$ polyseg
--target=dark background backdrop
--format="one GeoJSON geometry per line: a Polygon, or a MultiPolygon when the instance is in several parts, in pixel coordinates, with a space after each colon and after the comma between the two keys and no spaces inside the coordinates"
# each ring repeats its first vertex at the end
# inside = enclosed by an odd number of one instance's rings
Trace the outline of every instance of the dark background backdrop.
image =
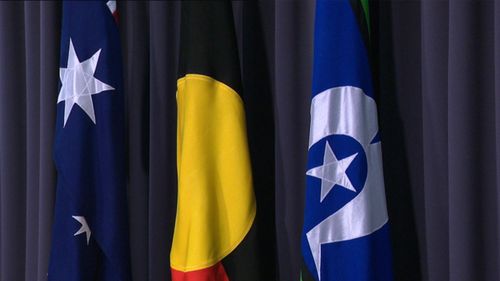
{"type": "MultiPolygon", "coordinates": [[[[492,1],[414,1],[371,1],[373,67],[378,91],[379,118],[382,137],[386,187],[392,236],[396,280],[470,281],[500,280],[500,3],[492,1]]],[[[300,246],[309,116],[314,18],[314,1],[233,1],[242,67],[245,101],[259,215],[269,218],[263,229],[276,238],[275,249],[269,248],[269,257],[275,261],[279,281],[299,280],[300,246]]],[[[61,7],[59,2],[2,2],[0,6],[0,281],[45,280],[49,254],[56,176],[52,158],[52,152],[58,84],[61,7]]],[[[175,135],[176,109],[175,97],[179,28],[179,3],[175,1],[140,2],[119,1],[124,67],[127,125],[129,210],[133,280],[170,280],[168,259],[176,205],[175,135]]]]}

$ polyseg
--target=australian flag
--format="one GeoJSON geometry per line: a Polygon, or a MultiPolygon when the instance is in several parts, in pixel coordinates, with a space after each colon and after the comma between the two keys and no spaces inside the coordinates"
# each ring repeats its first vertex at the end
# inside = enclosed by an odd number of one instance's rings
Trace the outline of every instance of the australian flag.
{"type": "Polygon", "coordinates": [[[304,265],[301,275],[301,280],[332,281],[392,281],[391,255],[381,155],[381,145],[378,132],[377,109],[372,82],[369,59],[369,12],[367,0],[317,0],[316,8],[313,83],[311,106],[311,118],[309,142],[308,165],[306,173],[306,201],[302,239],[302,250],[304,265]]]}
{"type": "Polygon", "coordinates": [[[124,157],[124,98],[123,94],[120,41],[116,18],[116,1],[64,1],[63,6],[63,14],[61,40],[61,58],[59,71],[60,85],[57,101],[57,112],[54,157],[58,175],[52,245],[48,275],[48,280],[57,281],[97,280],[102,281],[117,281],[130,280],[130,270],[127,199],[126,195],[124,157]]]}

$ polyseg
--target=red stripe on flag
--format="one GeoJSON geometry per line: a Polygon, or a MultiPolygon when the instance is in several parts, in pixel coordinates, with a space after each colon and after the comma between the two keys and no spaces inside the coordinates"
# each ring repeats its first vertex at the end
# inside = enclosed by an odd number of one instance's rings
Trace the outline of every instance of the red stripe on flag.
{"type": "Polygon", "coordinates": [[[112,14],[114,18],[116,23],[118,24],[119,22],[119,15],[118,11],[114,11],[112,14]]]}
{"type": "Polygon", "coordinates": [[[172,277],[172,281],[230,281],[227,275],[221,262],[220,262],[212,266],[204,269],[193,271],[189,271],[185,272],[176,270],[171,268],[172,277]]]}

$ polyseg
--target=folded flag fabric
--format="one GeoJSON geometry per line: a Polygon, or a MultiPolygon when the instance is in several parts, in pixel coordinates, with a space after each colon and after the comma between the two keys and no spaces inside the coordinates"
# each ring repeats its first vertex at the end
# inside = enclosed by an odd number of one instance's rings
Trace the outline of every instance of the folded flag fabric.
{"type": "Polygon", "coordinates": [[[301,275],[301,280],[331,281],[359,281],[392,280],[391,254],[382,165],[381,148],[377,117],[377,108],[374,96],[369,59],[369,22],[368,1],[348,0],[318,0],[316,6],[313,79],[308,159],[306,178],[306,196],[302,242],[302,250],[304,265],[301,275]]]}
{"type": "Polygon", "coordinates": [[[130,281],[130,270],[127,202],[125,181],[124,152],[124,100],[122,84],[121,54],[115,1],[64,1],[61,40],[60,87],[57,103],[56,131],[54,149],[54,159],[58,174],[52,245],[48,275],[48,280],[59,281],[95,280],[102,281],[130,281]]]}
{"type": "Polygon", "coordinates": [[[256,205],[253,188],[243,101],[240,95],[242,91],[238,56],[231,4],[230,1],[183,1],[181,8],[181,36],[179,76],[177,87],[178,122],[177,129],[178,205],[171,254],[171,272],[173,281],[213,281],[262,280],[254,277],[259,272],[256,268],[242,274],[234,265],[246,263],[244,255],[238,255],[238,261],[232,260],[231,264],[226,263],[248,237],[253,225],[256,214],[256,205]]]}

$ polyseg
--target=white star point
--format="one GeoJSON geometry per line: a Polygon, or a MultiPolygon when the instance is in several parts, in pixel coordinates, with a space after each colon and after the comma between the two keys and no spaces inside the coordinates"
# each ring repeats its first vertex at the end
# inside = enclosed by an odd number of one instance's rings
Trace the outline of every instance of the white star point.
{"type": "Polygon", "coordinates": [[[74,232],[74,236],[81,235],[79,234],[85,233],[86,235],[87,245],[89,245],[91,235],[91,231],[90,228],[87,223],[85,217],[81,216],[72,216],[75,220],[79,222],[81,225],[80,229],[75,233],[74,232]]]}

